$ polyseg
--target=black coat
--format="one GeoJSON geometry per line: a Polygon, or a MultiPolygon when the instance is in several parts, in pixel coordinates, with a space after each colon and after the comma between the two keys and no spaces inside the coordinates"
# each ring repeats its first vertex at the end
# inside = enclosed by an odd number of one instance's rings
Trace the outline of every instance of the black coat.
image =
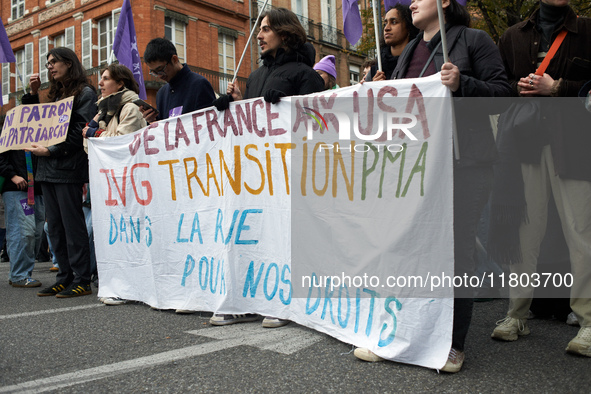
{"type": "MultiPolygon", "coordinates": [[[[494,138],[489,116],[503,112],[509,104],[507,100],[497,98],[511,96],[511,88],[507,80],[503,63],[498,48],[488,34],[481,30],[471,29],[464,26],[452,26],[447,28],[447,38],[449,58],[452,63],[457,66],[460,72],[460,85],[457,91],[453,93],[456,124],[458,136],[458,140],[461,160],[456,162],[456,166],[491,165],[497,157],[494,138]],[[484,99],[473,99],[481,96],[484,99]]],[[[418,37],[409,43],[399,58],[397,66],[392,75],[392,79],[404,78],[416,47],[423,38],[422,32],[418,37]]],[[[432,51],[436,48],[434,59],[436,70],[440,71],[444,62],[442,48],[438,45],[441,39],[438,32],[426,46],[432,51]]]]}
{"type": "MultiPolygon", "coordinates": [[[[88,158],[83,147],[83,142],[82,131],[85,126],[97,114],[97,94],[90,86],[86,86],[74,99],[70,123],[65,141],[55,145],[49,146],[50,156],[46,157],[42,156],[38,158],[37,171],[35,175],[35,181],[39,181],[55,183],[87,183],[89,178],[88,169],[88,158]]],[[[39,103],[39,96],[35,95],[25,94],[22,99],[23,104],[35,104],[39,103]]]]}
{"type": "Polygon", "coordinates": [[[263,65],[250,74],[246,85],[246,89],[244,97],[246,99],[261,97],[270,89],[281,91],[287,96],[302,95],[323,91],[324,89],[324,82],[322,78],[312,67],[315,60],[315,50],[311,44],[307,43],[298,50],[287,52],[282,49],[278,50],[275,57],[268,56],[262,59],[263,65]]]}
{"type": "Polygon", "coordinates": [[[168,119],[170,110],[182,105],[182,114],[193,112],[210,106],[215,97],[214,91],[209,81],[202,76],[194,72],[185,64],[182,69],[166,84],[158,90],[156,101],[159,113],[157,119],[159,120],[168,119]]]}
{"type": "MultiPolygon", "coordinates": [[[[27,190],[20,190],[11,180],[13,176],[18,175],[26,180],[28,179],[28,175],[26,163],[25,151],[21,150],[10,150],[0,154],[0,176],[4,177],[5,181],[1,192],[23,191],[27,190]]],[[[33,174],[35,174],[38,160],[37,156],[31,154],[32,158],[32,166],[33,174]]],[[[36,196],[42,194],[40,185],[36,182],[34,188],[36,196]]]]}
{"type": "MultiPolygon", "coordinates": [[[[387,78],[392,74],[396,67],[398,62],[399,56],[393,56],[391,53],[390,46],[383,46],[381,49],[382,70],[387,78]]],[[[377,64],[372,66],[370,71],[366,77],[366,82],[372,81],[377,72],[378,66],[377,64]]]]}

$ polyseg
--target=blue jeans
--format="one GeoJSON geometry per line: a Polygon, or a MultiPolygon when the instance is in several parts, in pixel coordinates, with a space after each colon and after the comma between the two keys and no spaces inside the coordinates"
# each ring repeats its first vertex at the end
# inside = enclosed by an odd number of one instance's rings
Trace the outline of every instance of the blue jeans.
{"type": "Polygon", "coordinates": [[[45,210],[43,196],[35,196],[35,205],[29,209],[24,209],[22,204],[23,200],[26,204],[27,196],[27,192],[13,191],[3,193],[5,206],[6,222],[7,226],[6,231],[8,253],[10,257],[10,280],[14,282],[29,278],[33,269],[35,262],[35,258],[41,244],[41,239],[45,217],[45,210]]]}
{"type": "Polygon", "coordinates": [[[52,246],[51,241],[48,235],[48,225],[46,221],[45,220],[44,227],[44,231],[47,238],[49,250],[52,257],[52,263],[54,267],[59,267],[57,260],[53,251],[53,247],[52,246]]]}

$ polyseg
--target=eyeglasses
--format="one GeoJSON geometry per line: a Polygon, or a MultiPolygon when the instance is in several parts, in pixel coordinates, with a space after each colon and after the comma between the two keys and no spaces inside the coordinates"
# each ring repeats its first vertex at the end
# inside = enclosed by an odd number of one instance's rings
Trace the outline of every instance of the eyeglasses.
{"type": "Polygon", "coordinates": [[[166,74],[165,70],[168,65],[168,64],[172,63],[169,61],[171,60],[167,61],[165,65],[162,66],[157,69],[153,70],[149,70],[149,74],[156,77],[166,75],[166,74]]]}
{"type": "Polygon", "coordinates": [[[61,60],[58,60],[54,58],[55,59],[53,59],[49,61],[45,64],[45,66],[48,70],[49,69],[51,65],[52,68],[56,63],[61,62],[61,60]]]}

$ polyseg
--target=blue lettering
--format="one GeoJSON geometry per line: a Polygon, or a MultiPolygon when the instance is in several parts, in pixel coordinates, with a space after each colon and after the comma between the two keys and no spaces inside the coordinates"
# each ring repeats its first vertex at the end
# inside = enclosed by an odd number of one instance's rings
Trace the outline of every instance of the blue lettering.
{"type": "Polygon", "coordinates": [[[395,302],[396,310],[400,312],[402,305],[399,300],[393,297],[388,297],[385,301],[385,309],[387,313],[391,315],[393,320],[393,324],[392,329],[388,336],[383,340],[382,335],[387,328],[387,324],[384,323],[381,330],[379,339],[378,344],[379,347],[384,347],[392,343],[395,337],[397,326],[397,319],[396,315],[390,307],[391,302],[395,302]]]}
{"type": "Polygon", "coordinates": [[[343,285],[339,288],[339,292],[338,311],[337,316],[339,323],[339,324],[342,328],[346,328],[349,319],[350,313],[351,304],[349,296],[348,288],[344,285],[343,285]],[[342,290],[345,289],[346,292],[347,308],[345,320],[341,319],[342,312],[341,314],[342,304],[342,290]]]}
{"type": "Polygon", "coordinates": [[[186,278],[192,273],[195,266],[195,261],[191,255],[187,255],[187,260],[186,258],[185,266],[181,283],[181,287],[182,285],[184,287],[186,282],[186,278]],[[189,267],[190,264],[190,269],[189,267]]]}
{"type": "Polygon", "coordinates": [[[241,240],[240,237],[242,231],[248,231],[251,227],[244,224],[246,217],[248,213],[263,213],[262,209],[248,209],[243,211],[238,227],[236,237],[235,244],[252,245],[258,243],[258,240],[241,240]]]}
{"type": "Polygon", "coordinates": [[[276,263],[272,263],[268,266],[267,271],[265,277],[263,290],[265,296],[267,300],[272,300],[275,295],[277,291],[279,282],[279,271],[278,267],[276,263]],[[272,292],[269,296],[268,291],[268,280],[270,272],[272,268],[275,268],[275,284],[272,292]]]}
{"type": "Polygon", "coordinates": [[[291,301],[292,293],[291,279],[286,279],[285,276],[286,271],[288,271],[290,275],[291,273],[290,268],[287,264],[283,266],[281,277],[281,281],[289,286],[289,294],[287,299],[284,298],[284,293],[283,289],[279,289],[279,295],[281,302],[285,305],[289,305],[291,301]]]}
{"type": "Polygon", "coordinates": [[[251,298],[255,298],[257,288],[264,268],[264,263],[262,263],[260,267],[255,281],[254,276],[254,261],[251,261],[248,269],[243,292],[243,297],[247,296],[250,287],[250,294],[251,298]]]}
{"type": "MultiPolygon", "coordinates": [[[[207,258],[204,256],[200,259],[199,266],[199,282],[202,290],[206,290],[209,272],[209,266],[207,258]],[[205,274],[205,278],[202,282],[203,274],[202,276],[203,267],[204,263],[206,268],[205,274]]],[[[213,258],[212,256],[211,261],[212,267],[213,265],[213,258]]]]}
{"type": "Polygon", "coordinates": [[[325,318],[328,303],[330,305],[329,308],[330,308],[329,312],[332,323],[335,324],[335,321],[333,316],[332,299],[334,291],[335,290],[329,291],[329,288],[333,287],[331,285],[331,278],[327,278],[326,282],[325,293],[325,299],[323,309],[323,311],[321,315],[321,319],[324,320],[325,318]]]}

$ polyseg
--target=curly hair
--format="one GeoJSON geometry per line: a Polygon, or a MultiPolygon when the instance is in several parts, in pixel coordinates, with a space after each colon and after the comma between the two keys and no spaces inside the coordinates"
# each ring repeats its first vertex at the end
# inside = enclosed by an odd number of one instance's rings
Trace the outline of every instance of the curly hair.
{"type": "Polygon", "coordinates": [[[87,76],[84,68],[80,62],[75,52],[68,48],[62,47],[55,47],[57,48],[50,49],[47,55],[47,60],[51,54],[55,60],[62,62],[68,66],[68,72],[66,76],[62,81],[58,81],[52,78],[50,73],[49,83],[50,81],[50,89],[48,95],[49,99],[54,101],[58,99],[61,99],[72,96],[76,96],[87,86],[91,87],[96,93],[96,88],[91,84],[87,76]]]}
{"type": "Polygon", "coordinates": [[[268,18],[269,28],[280,36],[288,51],[294,51],[300,48],[307,40],[307,35],[296,14],[285,8],[278,8],[268,10],[261,15],[261,21],[266,17],[268,18]]]}
{"type": "MultiPolygon", "coordinates": [[[[411,41],[419,34],[419,29],[414,26],[412,22],[412,14],[409,7],[398,2],[394,7],[389,8],[386,13],[392,10],[397,10],[400,18],[403,23],[409,35],[409,41],[411,41]]],[[[383,34],[380,38],[380,46],[384,47],[386,46],[383,34]]]]}
{"type": "Polygon", "coordinates": [[[116,82],[123,82],[125,88],[135,92],[137,94],[139,94],[139,86],[135,79],[131,70],[125,66],[121,64],[111,64],[101,70],[101,76],[105,71],[109,71],[110,77],[116,82]]]}

